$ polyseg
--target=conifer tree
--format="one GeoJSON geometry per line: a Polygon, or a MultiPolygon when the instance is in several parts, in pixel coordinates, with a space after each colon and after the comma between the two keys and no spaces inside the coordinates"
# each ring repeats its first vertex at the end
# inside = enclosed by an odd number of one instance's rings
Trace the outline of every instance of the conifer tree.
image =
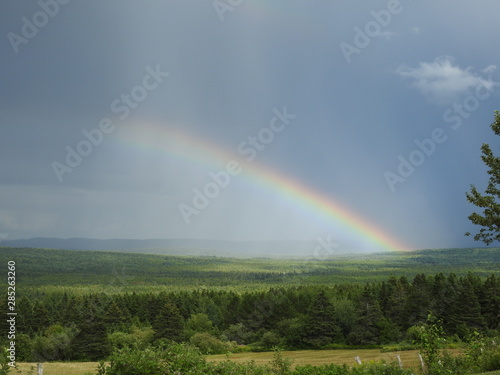
{"type": "Polygon", "coordinates": [[[121,308],[117,305],[115,301],[111,301],[106,307],[103,315],[103,319],[106,324],[108,328],[115,329],[113,328],[118,328],[124,325],[127,319],[124,313],[121,308]]]}
{"type": "MultiPolygon", "coordinates": [[[[481,314],[481,308],[472,285],[468,279],[461,280],[460,287],[457,297],[456,303],[457,305],[455,310],[456,314],[454,318],[456,327],[461,330],[468,329],[479,329],[484,328],[484,320],[481,314]]],[[[457,333],[466,334],[469,332],[463,331],[457,333]]]]}
{"type": "Polygon", "coordinates": [[[36,301],[33,307],[31,322],[35,331],[42,331],[50,325],[51,321],[50,315],[43,301],[36,301]]]}
{"type": "Polygon", "coordinates": [[[485,280],[480,297],[480,301],[482,313],[484,317],[488,328],[494,330],[500,330],[500,280],[495,275],[491,275],[485,280]]]}
{"type": "Polygon", "coordinates": [[[179,342],[182,338],[183,324],[183,319],[177,306],[172,302],[167,302],[161,310],[159,314],[154,321],[152,327],[155,332],[154,339],[167,339],[179,342]]]}
{"type": "Polygon", "coordinates": [[[334,307],[329,301],[324,291],[321,291],[313,301],[310,306],[306,320],[304,341],[312,346],[317,347],[332,343],[339,340],[341,335],[341,331],[339,326],[335,320],[334,307]]]}
{"type": "Polygon", "coordinates": [[[431,305],[431,293],[430,286],[426,277],[425,274],[417,274],[414,278],[409,292],[406,307],[407,315],[406,328],[426,321],[431,305]]]}
{"type": "MultiPolygon", "coordinates": [[[[479,192],[475,186],[471,185],[470,193],[466,193],[467,200],[479,208],[483,209],[482,214],[474,212],[468,218],[472,223],[481,227],[478,233],[474,234],[474,240],[483,242],[487,245],[500,240],[500,156],[494,156],[493,152],[488,144],[484,143],[481,148],[482,152],[481,158],[487,167],[489,168],[487,172],[490,177],[487,187],[483,194],[479,192]]],[[[495,119],[491,126],[491,128],[496,135],[500,135],[500,112],[495,110],[495,119]]],[[[469,231],[465,235],[470,236],[469,231]]]]}
{"type": "Polygon", "coordinates": [[[109,353],[110,348],[107,336],[107,328],[103,318],[102,310],[97,307],[94,303],[94,301],[86,300],[83,306],[82,320],[78,325],[78,329],[79,331],[74,340],[75,344],[74,347],[75,355],[78,359],[91,360],[93,361],[105,358],[109,353]]]}
{"type": "Polygon", "coordinates": [[[349,343],[356,345],[368,345],[380,343],[380,337],[381,329],[380,324],[382,321],[383,315],[378,300],[369,286],[366,286],[358,304],[357,314],[358,316],[355,325],[348,338],[349,343]]]}

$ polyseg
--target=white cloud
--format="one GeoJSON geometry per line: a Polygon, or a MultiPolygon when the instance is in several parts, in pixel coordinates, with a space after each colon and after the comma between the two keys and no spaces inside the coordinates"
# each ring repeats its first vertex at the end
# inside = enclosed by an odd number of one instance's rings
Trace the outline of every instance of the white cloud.
{"type": "Polygon", "coordinates": [[[498,83],[492,82],[492,75],[497,66],[491,65],[481,71],[481,74],[475,73],[470,66],[464,69],[454,63],[454,58],[447,56],[437,57],[432,63],[421,62],[418,67],[414,68],[406,66],[399,66],[396,72],[401,76],[412,80],[412,87],[416,88],[424,95],[439,104],[449,104],[455,102],[462,96],[469,93],[479,85],[483,85],[489,89],[498,83]]]}

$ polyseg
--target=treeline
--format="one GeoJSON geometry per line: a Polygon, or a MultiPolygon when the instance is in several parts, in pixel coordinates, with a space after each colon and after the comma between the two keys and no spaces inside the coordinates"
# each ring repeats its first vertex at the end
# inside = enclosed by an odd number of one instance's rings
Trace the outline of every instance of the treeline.
{"type": "MultiPolygon", "coordinates": [[[[33,299],[22,297],[17,299],[16,350],[18,361],[57,360],[97,360],[105,358],[113,349],[129,345],[141,347],[168,339],[177,342],[190,342],[206,353],[218,353],[249,346],[255,350],[266,350],[277,346],[288,349],[331,348],[348,345],[359,346],[374,346],[411,340],[430,313],[441,321],[446,334],[465,341],[473,330],[492,335],[498,334],[500,327],[500,279],[494,275],[482,279],[472,274],[460,277],[452,273],[448,275],[438,274],[434,276],[416,275],[411,281],[404,277],[391,277],[385,281],[363,285],[343,284],[323,286],[291,286],[255,292],[240,293],[208,289],[166,293],[128,293],[112,295],[94,294],[79,296],[64,294],[52,294],[33,299]]],[[[3,320],[2,332],[8,332],[7,322],[3,320]]]]}

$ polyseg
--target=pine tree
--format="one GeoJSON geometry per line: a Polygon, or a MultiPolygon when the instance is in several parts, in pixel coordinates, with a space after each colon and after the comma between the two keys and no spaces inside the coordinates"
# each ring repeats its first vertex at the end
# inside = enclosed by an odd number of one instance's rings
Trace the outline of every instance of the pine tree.
{"type": "Polygon", "coordinates": [[[460,326],[463,334],[468,334],[467,329],[479,329],[484,328],[484,320],[481,314],[481,308],[473,287],[469,279],[462,279],[460,282],[460,288],[457,296],[456,307],[457,313],[455,317],[457,330],[460,326]]]}
{"type": "Polygon", "coordinates": [[[491,275],[484,282],[480,296],[480,301],[482,313],[485,319],[486,324],[489,329],[494,330],[500,330],[500,280],[495,275],[491,275]]]}
{"type": "Polygon", "coordinates": [[[313,301],[310,306],[306,320],[304,341],[309,344],[315,347],[323,346],[332,343],[341,339],[341,330],[335,319],[334,307],[329,301],[324,291],[321,291],[313,301]]]}
{"type": "Polygon", "coordinates": [[[348,342],[355,345],[365,345],[380,344],[381,325],[380,327],[383,317],[378,300],[369,286],[366,286],[358,304],[357,314],[358,316],[355,324],[351,332],[348,337],[348,342]]]}
{"type": "Polygon", "coordinates": [[[96,361],[105,358],[109,353],[110,348],[107,336],[107,329],[105,324],[102,310],[97,307],[94,301],[86,300],[83,305],[82,320],[78,326],[79,331],[75,338],[75,342],[74,349],[76,358],[79,359],[96,361]]]}
{"type": "Polygon", "coordinates": [[[127,320],[125,315],[120,307],[115,303],[117,302],[113,301],[107,305],[104,312],[103,317],[104,323],[105,321],[106,326],[112,330],[116,328],[119,328],[123,326],[127,320]]]}
{"type": "Polygon", "coordinates": [[[31,323],[35,332],[41,332],[50,325],[51,321],[50,315],[43,301],[36,301],[33,307],[31,323]]]}
{"type": "Polygon", "coordinates": [[[435,275],[430,283],[431,293],[431,304],[430,308],[433,315],[439,318],[443,317],[445,313],[445,297],[446,287],[447,283],[446,278],[443,273],[438,273],[440,274],[435,275]]]}
{"type": "Polygon", "coordinates": [[[459,299],[459,290],[458,279],[454,273],[450,273],[446,279],[443,289],[443,298],[442,302],[443,304],[443,308],[442,315],[437,317],[438,319],[443,321],[443,327],[448,334],[452,334],[456,333],[457,323],[458,325],[461,306],[459,299]]]}
{"type": "Polygon", "coordinates": [[[394,277],[391,277],[388,282],[387,287],[387,303],[386,308],[384,312],[386,317],[400,327],[402,327],[408,323],[407,315],[405,307],[408,299],[407,295],[407,291],[409,287],[407,279],[403,277],[398,279],[394,277]]]}
{"type": "MultiPolygon", "coordinates": [[[[34,326],[32,309],[33,311],[33,306],[31,302],[28,298],[23,296],[17,299],[16,304],[16,309],[22,313],[17,315],[16,320],[17,320],[16,329],[18,333],[23,334],[32,335],[35,331],[36,327],[34,326]]],[[[1,332],[7,332],[5,329],[1,332]]]]}
{"type": "Polygon", "coordinates": [[[154,321],[152,327],[155,332],[154,339],[167,339],[179,342],[182,338],[183,324],[183,319],[177,306],[172,302],[167,302],[162,309],[154,321]]]}
{"type": "MultiPolygon", "coordinates": [[[[487,172],[490,176],[488,185],[483,195],[472,185],[469,193],[466,193],[467,200],[479,208],[484,209],[482,214],[472,213],[468,218],[472,223],[481,227],[478,233],[474,235],[474,240],[483,242],[487,245],[500,240],[500,157],[494,155],[489,145],[484,143],[481,148],[483,154],[481,158],[487,167],[489,168],[487,172]]],[[[500,135],[500,112],[495,110],[495,119],[491,126],[492,130],[496,135],[500,135]]],[[[465,235],[470,236],[469,231],[465,235]]]]}
{"type": "Polygon", "coordinates": [[[417,274],[414,278],[410,288],[406,305],[407,317],[407,325],[405,328],[425,322],[429,313],[431,305],[431,293],[430,286],[426,277],[425,274],[417,274]]]}

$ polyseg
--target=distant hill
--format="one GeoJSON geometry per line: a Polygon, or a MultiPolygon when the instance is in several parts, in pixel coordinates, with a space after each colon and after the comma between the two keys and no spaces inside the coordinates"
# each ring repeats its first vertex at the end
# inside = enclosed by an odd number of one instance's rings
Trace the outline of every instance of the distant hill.
{"type": "MultiPolygon", "coordinates": [[[[55,238],[32,238],[30,239],[6,240],[0,242],[0,246],[11,247],[43,248],[73,250],[119,251],[123,252],[174,255],[196,255],[238,257],[314,257],[318,243],[314,241],[235,241],[192,239],[110,239],[72,238],[67,239],[55,238]]],[[[337,254],[347,254],[360,253],[359,251],[344,249],[337,254]]]]}
{"type": "MultiPolygon", "coordinates": [[[[16,281],[23,293],[38,293],[39,288],[46,287],[45,291],[61,291],[60,287],[76,287],[75,291],[93,292],[116,287],[120,291],[132,292],[170,290],[178,288],[207,287],[235,288],[244,290],[292,285],[331,285],[337,283],[362,283],[385,280],[392,276],[405,276],[411,280],[418,272],[431,275],[439,273],[448,274],[452,272],[460,276],[471,272],[480,277],[486,277],[492,274],[500,275],[500,248],[488,248],[424,250],[399,253],[391,252],[351,255],[340,255],[325,259],[301,258],[247,258],[208,256],[189,256],[146,254],[123,252],[72,250],[0,246],[0,265],[14,260],[16,264],[16,281]]],[[[0,281],[5,286],[7,278],[0,281]]]]}

